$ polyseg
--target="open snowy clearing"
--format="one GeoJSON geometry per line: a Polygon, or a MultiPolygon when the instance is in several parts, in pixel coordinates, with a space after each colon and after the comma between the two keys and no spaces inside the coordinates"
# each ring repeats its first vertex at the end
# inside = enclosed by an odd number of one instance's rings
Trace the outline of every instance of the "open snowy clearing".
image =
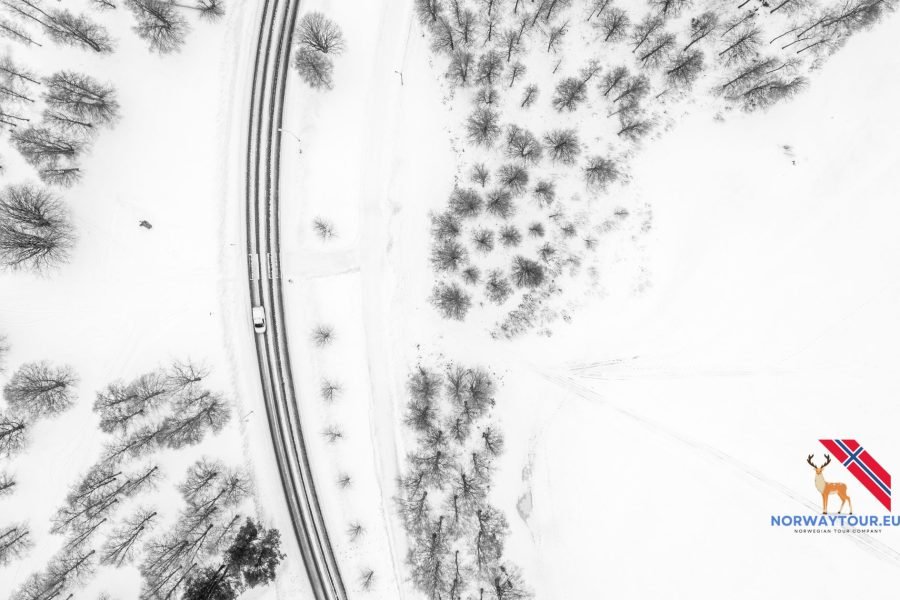
{"type": "MultiPolygon", "coordinates": [[[[819,437],[856,437],[886,464],[897,465],[900,449],[894,434],[898,386],[893,375],[897,354],[900,245],[891,225],[896,220],[898,187],[895,175],[898,85],[859,65],[889,46],[900,30],[896,19],[854,40],[821,71],[806,94],[763,115],[733,118],[722,125],[698,115],[646,149],[633,171],[635,188],[654,208],[649,255],[652,287],[635,296],[627,279],[607,284],[608,297],[591,302],[572,328],[520,350],[524,363],[546,378],[542,384],[523,374],[522,390],[539,388],[549,419],[524,425],[511,400],[504,403],[509,425],[531,432],[514,468],[530,468],[530,480],[520,485],[533,499],[529,533],[512,539],[514,545],[533,543],[536,595],[569,597],[587,591],[634,599],[659,594],[675,598],[713,598],[726,589],[732,597],[845,597],[855,593],[864,579],[873,598],[894,597],[888,581],[900,564],[900,534],[889,529],[871,536],[871,547],[845,534],[802,535],[769,526],[770,514],[814,514],[820,502],[805,455],[822,453],[819,437]]],[[[884,510],[846,470],[832,468],[827,479],[847,482],[856,514],[881,514],[884,510]]],[[[899,72],[895,56],[884,65],[885,72],[899,72]]]]}

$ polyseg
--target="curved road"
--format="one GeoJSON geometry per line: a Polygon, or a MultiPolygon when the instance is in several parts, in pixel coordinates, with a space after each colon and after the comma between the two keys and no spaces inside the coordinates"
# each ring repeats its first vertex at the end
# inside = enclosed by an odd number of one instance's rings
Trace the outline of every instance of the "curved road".
{"type": "Polygon", "coordinates": [[[302,432],[293,384],[287,341],[280,272],[279,196],[278,192],[282,121],[286,79],[290,60],[291,38],[297,18],[299,0],[265,0],[258,35],[249,120],[246,174],[246,232],[249,261],[249,292],[252,306],[263,306],[266,314],[267,331],[254,337],[268,420],[283,486],[296,537],[314,595],[317,600],[345,600],[347,596],[326,530],[316,494],[302,432]]]}

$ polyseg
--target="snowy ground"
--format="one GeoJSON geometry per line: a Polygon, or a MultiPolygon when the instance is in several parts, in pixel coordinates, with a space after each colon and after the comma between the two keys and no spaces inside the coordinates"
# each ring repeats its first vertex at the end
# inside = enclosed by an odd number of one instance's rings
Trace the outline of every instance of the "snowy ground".
{"type": "MultiPolygon", "coordinates": [[[[442,350],[449,358],[490,365],[505,374],[498,410],[509,443],[492,501],[510,516],[509,557],[522,565],[539,598],[720,597],[849,597],[862,579],[894,574],[896,566],[842,537],[801,536],[769,528],[768,514],[803,512],[816,496],[806,454],[819,451],[818,437],[856,436],[892,471],[900,458],[894,431],[898,280],[896,146],[899,59],[889,50],[900,32],[898,18],[856,38],[832,59],[800,98],[764,114],[718,122],[696,115],[648,146],[634,166],[632,194],[653,205],[653,229],[643,255],[621,258],[622,267],[555,337],[494,343],[482,328],[439,322],[425,300],[430,290],[428,212],[443,205],[455,175],[451,140],[460,118],[445,111],[445,91],[407,2],[368,2],[365,7],[311,0],[302,10],[320,9],[343,25],[349,48],[335,63],[335,91],[314,94],[290,79],[286,128],[300,138],[285,137],[283,240],[287,247],[283,264],[294,367],[305,428],[326,519],[349,590],[356,592],[358,569],[376,569],[376,598],[414,598],[402,573],[406,542],[391,508],[395,477],[405,450],[399,428],[406,372],[416,359],[442,350]],[[335,326],[336,342],[324,351],[312,349],[309,328],[321,321],[335,326]],[[316,393],[322,376],[338,378],[345,390],[335,404],[324,405],[316,393]],[[334,221],[338,237],[326,244],[313,237],[310,221],[318,215],[334,221]],[[340,422],[346,439],[330,447],[318,433],[340,422]],[[354,545],[344,531],[357,518],[369,532],[354,545]],[[651,287],[635,295],[645,258],[651,287]],[[349,490],[335,484],[343,471],[354,478],[349,490]]],[[[83,237],[71,265],[51,281],[0,273],[0,327],[12,345],[8,367],[39,357],[72,364],[81,376],[81,403],[72,414],[41,427],[27,461],[15,464],[23,489],[0,506],[3,515],[43,524],[97,450],[89,405],[96,390],[118,377],[130,377],[172,357],[202,357],[239,404],[239,421],[218,439],[214,451],[246,456],[254,470],[264,517],[287,533],[289,527],[262,407],[248,318],[241,225],[245,98],[251,57],[243,44],[254,37],[258,6],[234,3],[225,24],[196,27],[183,54],[172,61],[152,57],[122,27],[120,61],[55,54],[47,60],[86,61],[116,82],[142,72],[140,85],[119,85],[123,119],[114,132],[102,135],[88,162],[85,182],[66,195],[83,237]],[[136,227],[142,218],[155,224],[151,232],[136,227]]],[[[0,571],[0,590],[10,589],[54,551],[43,543],[28,560],[0,571]]],[[[290,551],[277,596],[306,598],[303,567],[290,551]]],[[[847,481],[858,513],[879,512],[865,491],[835,464],[828,478],[847,481]]],[[[900,550],[900,538],[882,532],[875,547],[900,550]]],[[[870,596],[887,599],[890,589],[869,586],[870,596]]]]}
{"type": "MultiPolygon", "coordinates": [[[[450,149],[460,119],[439,107],[448,105],[439,65],[431,67],[418,28],[371,7],[368,19],[352,19],[346,6],[309,3],[345,24],[350,48],[336,63],[336,89],[325,94],[290,87],[295,103],[287,128],[300,137],[303,152],[285,184],[297,201],[284,207],[285,240],[297,244],[284,258],[295,370],[306,375],[299,394],[321,493],[351,590],[357,564],[389,570],[376,589],[378,598],[409,594],[398,566],[406,543],[390,509],[394,478],[405,447],[398,425],[407,370],[418,359],[439,352],[506,372],[498,411],[509,442],[492,500],[512,517],[508,556],[524,566],[539,598],[578,597],[588,592],[621,597],[714,597],[726,588],[739,597],[792,593],[800,597],[840,597],[852,592],[859,574],[877,576],[894,567],[852,539],[805,537],[769,528],[769,514],[806,512],[817,499],[805,454],[819,452],[818,437],[847,435],[864,440],[889,465],[898,452],[890,433],[890,371],[897,242],[890,234],[896,185],[887,166],[897,160],[886,119],[900,91],[884,85],[883,75],[858,68],[890,44],[900,25],[896,20],[855,40],[831,61],[802,98],[764,114],[716,122],[708,115],[695,116],[650,144],[635,166],[630,201],[650,203],[654,217],[649,243],[619,258],[569,328],[561,326],[554,338],[492,343],[482,328],[436,321],[428,305],[427,213],[440,207],[452,184],[454,158],[450,149]],[[357,548],[339,538],[353,514],[366,514],[375,534],[357,548]],[[319,321],[336,326],[337,343],[325,353],[312,352],[306,336],[319,321]],[[315,396],[319,379],[338,375],[345,395],[331,407],[315,396]],[[317,215],[331,219],[339,236],[327,243],[315,238],[310,224],[317,215]],[[333,421],[345,424],[346,440],[331,448],[316,434],[333,421]],[[332,483],[350,464],[356,484],[342,491],[332,483]],[[357,23],[378,21],[381,27],[357,29],[357,23]],[[830,573],[820,584],[812,574],[830,573]]],[[[850,483],[857,513],[878,512],[873,499],[834,466],[829,476],[850,483]]],[[[885,532],[871,542],[878,553],[900,549],[900,541],[885,532]]]]}
{"type": "MultiPolygon", "coordinates": [[[[602,591],[618,598],[713,598],[727,588],[731,597],[841,598],[859,591],[861,580],[874,598],[894,597],[891,580],[900,564],[900,532],[886,530],[873,536],[874,551],[847,536],[801,535],[769,527],[769,514],[811,514],[818,499],[805,455],[822,452],[820,437],[853,437],[863,441],[889,470],[896,470],[900,451],[895,432],[898,385],[893,374],[897,357],[900,244],[891,224],[897,220],[897,117],[892,108],[900,98],[897,78],[883,75],[900,72],[900,62],[894,56],[877,70],[861,68],[897,38],[900,22],[896,19],[854,40],[814,77],[808,93],[767,113],[717,124],[697,115],[648,148],[635,167],[633,181],[654,210],[654,228],[649,249],[652,288],[636,297],[625,280],[606,286],[612,293],[583,312],[573,327],[551,340],[520,349],[523,360],[544,376],[544,384],[523,376],[522,389],[542,389],[542,412],[553,416],[525,427],[531,432],[518,464],[529,466],[533,510],[528,526],[534,545],[531,565],[538,597],[565,597],[602,591]]],[[[846,482],[858,514],[883,514],[883,509],[846,470],[831,466],[825,478],[846,482]]],[[[513,542],[528,545],[527,535],[513,542]]]]}

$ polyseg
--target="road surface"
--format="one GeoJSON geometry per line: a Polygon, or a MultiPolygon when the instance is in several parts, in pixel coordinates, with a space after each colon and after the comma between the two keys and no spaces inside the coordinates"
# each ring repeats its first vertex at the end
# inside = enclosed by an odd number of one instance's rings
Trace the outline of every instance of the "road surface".
{"type": "Polygon", "coordinates": [[[250,305],[264,307],[267,324],[265,333],[255,334],[258,363],[269,425],[293,528],[310,582],[316,600],[345,600],[347,596],[326,530],[317,497],[304,441],[293,383],[287,342],[280,272],[279,174],[283,107],[290,56],[291,37],[297,18],[299,0],[265,0],[258,34],[248,130],[246,188],[246,217],[250,305]]]}

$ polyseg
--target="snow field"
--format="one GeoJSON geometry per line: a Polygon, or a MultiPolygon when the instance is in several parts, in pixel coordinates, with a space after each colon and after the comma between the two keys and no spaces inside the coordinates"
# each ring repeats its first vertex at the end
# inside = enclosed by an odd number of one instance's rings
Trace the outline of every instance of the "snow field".
{"type": "MultiPolygon", "coordinates": [[[[601,593],[629,599],[660,595],[676,598],[757,597],[839,598],[858,592],[861,580],[874,598],[890,598],[900,536],[889,529],[862,539],[844,534],[803,535],[769,526],[770,514],[818,514],[819,499],[805,455],[825,452],[817,440],[823,437],[856,437],[884,464],[896,465],[900,454],[895,434],[897,385],[893,377],[898,333],[896,273],[899,247],[888,223],[895,221],[897,188],[892,166],[896,161],[892,107],[900,90],[877,72],[860,68],[897,35],[898,20],[892,19],[870,33],[858,35],[815,76],[808,92],[761,115],[729,117],[723,124],[697,114],[648,146],[633,165],[633,187],[652,206],[654,222],[645,250],[653,286],[637,296],[626,279],[607,281],[608,295],[593,300],[552,338],[513,344],[523,363],[506,378],[529,381],[528,369],[546,380],[530,382],[531,394],[545,398],[553,419],[526,418],[507,401],[498,402],[510,440],[532,440],[508,451],[514,470],[533,464],[529,486],[534,506],[528,526],[536,562],[530,568],[538,598],[601,593]]],[[[885,514],[882,508],[846,470],[832,464],[825,479],[847,483],[856,514],[885,514]]],[[[513,533],[510,546],[529,545],[528,536],[513,533]]],[[[900,65],[893,59],[882,68],[895,72],[900,65]]]]}

